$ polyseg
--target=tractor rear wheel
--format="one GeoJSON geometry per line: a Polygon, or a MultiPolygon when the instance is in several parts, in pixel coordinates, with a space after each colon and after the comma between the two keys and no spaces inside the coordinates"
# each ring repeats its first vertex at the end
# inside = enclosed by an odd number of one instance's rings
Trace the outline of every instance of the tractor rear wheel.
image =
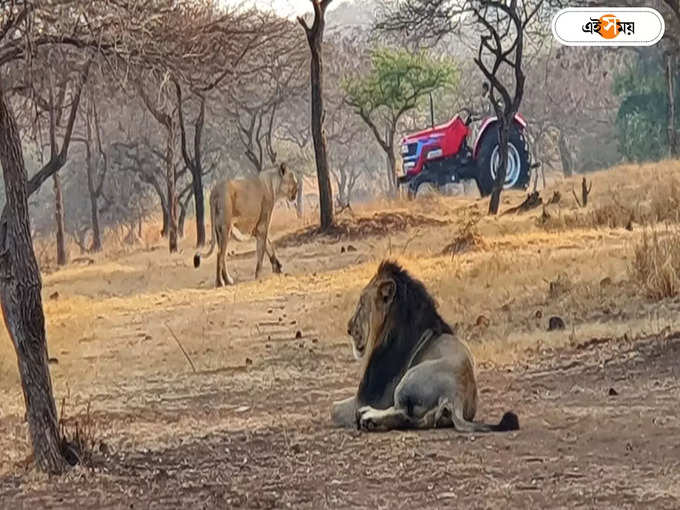
{"type": "MultiPolygon", "coordinates": [[[[526,139],[514,123],[510,128],[508,140],[508,161],[503,189],[526,189],[530,181],[530,165],[528,148],[526,139]]],[[[492,193],[495,180],[500,163],[500,148],[498,142],[498,131],[493,128],[485,133],[481,141],[477,160],[478,174],[477,181],[481,195],[486,196],[492,193]]]]}

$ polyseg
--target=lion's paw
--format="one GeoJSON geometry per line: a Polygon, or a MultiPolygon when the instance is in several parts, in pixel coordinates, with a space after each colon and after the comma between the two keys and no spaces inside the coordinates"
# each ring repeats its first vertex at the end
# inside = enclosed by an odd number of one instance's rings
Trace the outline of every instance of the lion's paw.
{"type": "Polygon", "coordinates": [[[374,431],[379,429],[379,423],[378,419],[381,414],[380,410],[375,409],[369,406],[365,406],[357,410],[357,415],[358,429],[366,431],[374,431]]]}

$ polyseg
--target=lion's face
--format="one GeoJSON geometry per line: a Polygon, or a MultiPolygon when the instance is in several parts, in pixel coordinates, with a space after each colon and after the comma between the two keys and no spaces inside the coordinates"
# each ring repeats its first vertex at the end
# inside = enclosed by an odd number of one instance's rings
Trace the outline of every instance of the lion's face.
{"type": "Polygon", "coordinates": [[[390,279],[376,281],[372,280],[363,290],[354,313],[348,323],[348,333],[351,338],[353,353],[357,360],[363,358],[366,352],[372,350],[376,345],[376,341],[381,333],[396,292],[396,283],[390,279]]]}
{"type": "Polygon", "coordinates": [[[288,169],[285,163],[281,163],[279,170],[281,176],[281,180],[278,192],[279,196],[285,197],[291,202],[296,200],[298,191],[298,185],[295,173],[288,169]]]}

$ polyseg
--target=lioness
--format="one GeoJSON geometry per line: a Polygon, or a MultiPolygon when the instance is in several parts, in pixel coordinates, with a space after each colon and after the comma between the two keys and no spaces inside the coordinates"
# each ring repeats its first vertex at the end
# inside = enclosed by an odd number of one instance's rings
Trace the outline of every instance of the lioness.
{"type": "Polygon", "coordinates": [[[331,419],[335,426],[356,427],[365,430],[383,430],[407,428],[455,427],[457,431],[478,432],[518,430],[518,417],[512,412],[506,412],[498,425],[473,422],[476,411],[478,395],[472,355],[466,344],[457,338],[450,327],[439,315],[434,302],[421,282],[413,278],[395,262],[383,261],[376,274],[363,290],[355,311],[348,324],[354,356],[363,362],[363,373],[355,396],[332,404],[331,419]]]}
{"type": "Polygon", "coordinates": [[[212,236],[209,250],[206,254],[196,253],[194,257],[194,267],[199,268],[202,256],[209,257],[213,252],[216,242],[218,246],[216,269],[216,286],[233,285],[234,281],[227,268],[226,259],[228,242],[232,234],[240,242],[251,236],[255,236],[257,243],[256,252],[257,258],[255,278],[259,278],[265,250],[269,257],[274,273],[281,273],[282,267],[268,238],[274,204],[282,197],[294,202],[298,191],[298,184],[294,173],[287,168],[286,164],[282,163],[279,168],[263,171],[258,176],[247,179],[221,180],[211,190],[209,201],[212,230],[212,236]]]}

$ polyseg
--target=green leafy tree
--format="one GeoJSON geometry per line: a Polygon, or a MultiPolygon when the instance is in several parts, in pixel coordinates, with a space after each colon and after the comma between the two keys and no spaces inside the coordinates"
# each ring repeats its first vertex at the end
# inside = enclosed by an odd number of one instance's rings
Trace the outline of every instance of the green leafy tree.
{"type": "Polygon", "coordinates": [[[386,154],[388,162],[387,169],[388,188],[393,194],[397,188],[396,169],[395,139],[398,124],[403,115],[418,106],[420,101],[431,92],[446,87],[453,88],[457,81],[457,70],[452,61],[441,59],[434,59],[424,52],[412,54],[407,51],[382,48],[374,51],[371,57],[371,67],[367,74],[357,77],[349,77],[343,83],[348,103],[370,128],[379,144],[386,154]]]}
{"type": "MultiPolygon", "coordinates": [[[[669,115],[669,99],[668,80],[665,74],[663,56],[660,51],[653,49],[639,53],[627,71],[617,76],[614,83],[614,92],[621,97],[621,103],[617,114],[616,129],[620,152],[629,160],[638,162],[659,160],[669,155],[670,151],[668,123],[669,115]]],[[[676,84],[673,91],[676,104],[680,99],[680,89],[677,85],[680,80],[676,79],[671,82],[676,84]]],[[[676,132],[680,127],[680,115],[675,111],[674,125],[676,132]]]]}

